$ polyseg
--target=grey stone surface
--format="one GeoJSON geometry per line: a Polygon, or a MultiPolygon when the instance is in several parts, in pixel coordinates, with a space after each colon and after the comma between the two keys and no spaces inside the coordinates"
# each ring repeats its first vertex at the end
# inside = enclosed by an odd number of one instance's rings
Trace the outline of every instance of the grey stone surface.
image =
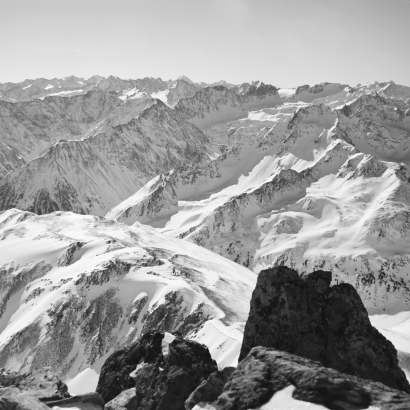
{"type": "Polygon", "coordinates": [[[322,405],[332,410],[367,409],[370,405],[386,409],[410,409],[410,395],[398,390],[390,388],[381,383],[369,381],[328,368],[322,366],[317,362],[281,351],[262,347],[255,347],[241,363],[232,375],[216,405],[217,410],[238,410],[255,409],[269,401],[275,393],[291,385],[295,386],[292,398],[322,405]]]}
{"type": "Polygon", "coordinates": [[[203,402],[212,402],[216,401],[221,394],[226,383],[230,378],[235,369],[234,367],[227,367],[222,370],[213,373],[196,388],[191,394],[185,403],[185,409],[190,410],[197,404],[203,402]]]}

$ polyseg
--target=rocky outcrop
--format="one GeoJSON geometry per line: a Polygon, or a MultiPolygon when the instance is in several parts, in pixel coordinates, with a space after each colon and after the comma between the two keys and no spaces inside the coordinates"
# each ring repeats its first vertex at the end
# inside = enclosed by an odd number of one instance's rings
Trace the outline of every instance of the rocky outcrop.
{"type": "Polygon", "coordinates": [[[185,404],[185,409],[190,410],[194,408],[196,404],[203,402],[209,402],[211,403],[217,400],[222,393],[225,385],[235,370],[235,367],[226,367],[226,368],[211,374],[208,379],[203,381],[192,393],[186,401],[185,404]]]}
{"type": "Polygon", "coordinates": [[[249,355],[241,362],[229,381],[225,386],[223,394],[219,398],[216,405],[217,410],[236,410],[255,409],[271,400],[273,395],[290,386],[295,386],[292,395],[293,399],[319,404],[333,410],[356,409],[364,409],[370,406],[379,406],[384,409],[404,409],[410,407],[410,395],[385,386],[384,384],[361,379],[351,375],[343,374],[333,369],[327,368],[314,361],[284,352],[262,347],[257,347],[252,349],[249,355]]]}
{"type": "Polygon", "coordinates": [[[102,395],[106,402],[108,402],[116,397],[123,391],[131,388],[135,386],[135,381],[130,375],[136,368],[138,364],[142,362],[149,363],[157,358],[161,353],[161,345],[164,334],[153,331],[147,333],[143,336],[134,344],[128,348],[122,349],[115,352],[106,360],[101,370],[100,376],[96,391],[102,395]]]}
{"type": "MultiPolygon", "coordinates": [[[[165,333],[152,331],[142,336],[139,341],[127,349],[120,350],[109,357],[103,366],[97,388],[97,392],[101,394],[106,401],[110,401],[135,385],[135,397],[132,391],[126,393],[126,397],[119,397],[118,401],[127,403],[132,400],[137,404],[132,409],[145,410],[184,410],[184,403],[195,388],[212,373],[217,370],[216,362],[212,359],[207,348],[199,343],[187,340],[165,333]]],[[[108,408],[114,408],[112,403],[107,403],[108,408]]]]}
{"type": "Polygon", "coordinates": [[[398,367],[397,352],[392,343],[371,326],[366,309],[353,286],[345,283],[330,287],[332,276],[331,272],[317,271],[302,278],[293,270],[286,267],[279,267],[262,271],[259,275],[256,287],[252,296],[249,317],[245,327],[243,343],[239,360],[243,359],[255,345],[273,348],[318,361],[327,366],[349,374],[383,383],[390,387],[410,392],[410,387],[403,371],[398,367]]]}

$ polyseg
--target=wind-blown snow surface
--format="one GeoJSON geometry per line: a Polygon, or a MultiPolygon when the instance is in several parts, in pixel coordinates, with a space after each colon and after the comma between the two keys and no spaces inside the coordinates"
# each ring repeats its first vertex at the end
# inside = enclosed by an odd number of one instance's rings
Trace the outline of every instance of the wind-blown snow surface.
{"type": "MultiPolygon", "coordinates": [[[[333,271],[334,282],[349,282],[355,286],[370,313],[396,313],[410,308],[410,175],[408,168],[410,157],[410,111],[408,103],[402,99],[384,97],[373,91],[359,94],[338,108],[340,93],[334,94],[334,105],[329,97],[325,105],[322,97],[310,103],[290,103],[250,113],[247,118],[206,128],[205,133],[221,148],[221,154],[206,167],[197,166],[176,170],[162,177],[161,189],[139,191],[125,203],[118,205],[108,214],[110,218],[128,223],[138,220],[160,227],[163,233],[198,244],[248,267],[256,272],[272,266],[286,265],[296,269],[302,274],[321,269],[333,271]]],[[[302,88],[297,94],[307,93],[302,88]]]]}
{"type": "MultiPolygon", "coordinates": [[[[23,372],[49,366],[61,375],[71,379],[82,371],[98,373],[107,356],[117,349],[136,340],[141,333],[153,328],[169,331],[179,330],[186,337],[208,344],[212,355],[222,367],[236,363],[240,348],[243,326],[247,318],[250,297],[257,278],[251,271],[205,249],[185,241],[169,238],[150,227],[140,224],[130,227],[99,217],[57,212],[41,216],[13,209],[0,213],[0,269],[1,275],[0,366],[23,372]]],[[[77,377],[72,383],[74,389],[79,389],[77,377]]]]}
{"type": "Polygon", "coordinates": [[[408,380],[410,380],[410,311],[404,311],[394,314],[383,314],[370,316],[371,323],[389,340],[393,343],[398,353],[399,365],[404,371],[408,380]]]}

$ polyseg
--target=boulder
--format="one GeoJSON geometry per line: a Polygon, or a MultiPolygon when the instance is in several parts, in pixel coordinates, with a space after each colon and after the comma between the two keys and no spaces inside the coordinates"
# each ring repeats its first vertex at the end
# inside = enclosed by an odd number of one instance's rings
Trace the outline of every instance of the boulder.
{"type": "MultiPolygon", "coordinates": [[[[187,340],[162,332],[149,332],[141,337],[137,342],[128,348],[115,353],[107,359],[103,366],[97,388],[97,392],[101,394],[106,401],[111,401],[123,391],[128,390],[131,383],[129,378],[134,378],[135,396],[130,391],[125,398],[119,396],[118,400],[133,400],[133,410],[184,410],[184,403],[201,382],[209,377],[212,373],[217,371],[217,364],[211,357],[207,347],[196,342],[187,340]]],[[[108,404],[112,407],[112,402],[108,404]]]]}
{"type": "Polygon", "coordinates": [[[185,403],[185,409],[190,410],[194,408],[196,404],[203,402],[205,403],[207,402],[211,403],[217,400],[222,393],[225,385],[234,371],[235,371],[235,367],[227,367],[222,370],[212,373],[207,380],[204,380],[191,394],[185,403]]]}
{"type": "Polygon", "coordinates": [[[132,388],[123,391],[116,397],[105,405],[104,410],[133,410],[137,408],[139,401],[136,395],[136,388],[132,388]]]}
{"type": "Polygon", "coordinates": [[[238,410],[255,409],[269,402],[275,393],[280,392],[291,386],[293,390],[292,397],[297,400],[318,404],[332,410],[365,409],[371,406],[384,409],[410,409],[410,395],[377,382],[361,379],[355,376],[341,373],[336,370],[322,366],[317,362],[285,352],[262,347],[255,347],[244,360],[242,360],[226,385],[215,406],[216,410],[238,410]]]}
{"type": "Polygon", "coordinates": [[[239,360],[243,360],[253,347],[262,346],[287,352],[318,361],[325,366],[359,377],[384,383],[388,386],[410,393],[410,386],[403,371],[398,366],[397,352],[393,345],[371,325],[367,312],[355,288],[349,284],[343,283],[331,287],[332,272],[316,271],[302,278],[293,270],[286,267],[278,267],[261,271],[251,300],[249,317],[245,326],[243,343],[239,360]]]}

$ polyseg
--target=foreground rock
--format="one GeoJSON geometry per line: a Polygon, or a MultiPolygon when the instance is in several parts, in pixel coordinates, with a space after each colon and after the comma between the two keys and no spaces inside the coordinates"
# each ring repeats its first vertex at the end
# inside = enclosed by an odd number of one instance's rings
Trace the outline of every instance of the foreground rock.
{"type": "Polygon", "coordinates": [[[262,346],[273,348],[321,362],[325,366],[363,378],[381,382],[390,387],[410,392],[410,386],[403,371],[398,367],[397,352],[392,343],[371,326],[366,309],[353,286],[345,283],[330,287],[332,277],[330,272],[316,271],[302,278],[293,270],[286,267],[278,267],[260,272],[251,302],[250,313],[245,328],[240,360],[244,359],[253,347],[262,346]]]}
{"type": "Polygon", "coordinates": [[[204,402],[212,402],[216,401],[223,391],[225,384],[229,380],[235,369],[234,367],[227,367],[222,370],[211,374],[208,379],[204,381],[196,388],[185,402],[185,409],[190,410],[195,407],[196,404],[204,402]]]}
{"type": "Polygon", "coordinates": [[[193,341],[185,340],[167,333],[151,331],[142,336],[137,342],[130,347],[116,352],[108,358],[102,368],[96,391],[106,400],[106,409],[127,408],[135,410],[184,410],[184,403],[199,384],[217,370],[216,362],[212,359],[208,350],[205,346],[193,341]],[[135,386],[135,391],[128,390],[135,386]]]}
{"type": "Polygon", "coordinates": [[[292,395],[294,399],[319,404],[333,410],[354,409],[365,409],[372,405],[384,409],[410,409],[410,395],[388,387],[381,383],[361,379],[351,375],[343,374],[333,369],[323,367],[317,362],[277,350],[260,347],[255,347],[250,353],[240,364],[225,387],[215,406],[219,410],[236,410],[255,409],[271,400],[273,395],[289,386],[295,386],[292,395]]]}
{"type": "Polygon", "coordinates": [[[85,410],[103,410],[105,402],[99,394],[94,392],[78,395],[60,400],[44,400],[44,403],[49,407],[53,409],[56,408],[84,409],[85,410]]]}

